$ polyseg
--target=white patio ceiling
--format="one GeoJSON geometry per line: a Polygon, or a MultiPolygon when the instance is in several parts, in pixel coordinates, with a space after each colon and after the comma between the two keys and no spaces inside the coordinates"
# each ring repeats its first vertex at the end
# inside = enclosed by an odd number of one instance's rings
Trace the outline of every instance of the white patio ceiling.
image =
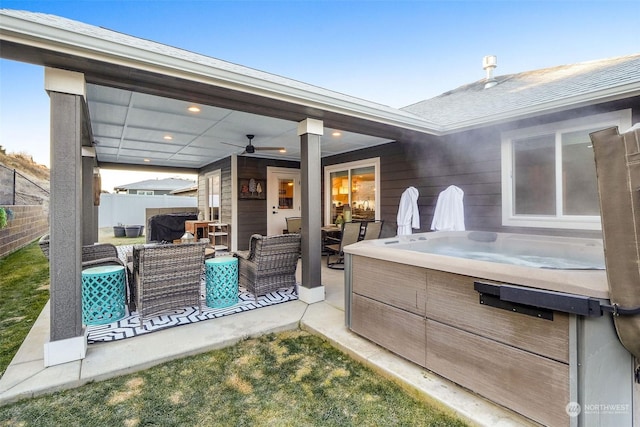
{"type": "MultiPolygon", "coordinates": [[[[297,134],[297,122],[243,112],[94,84],[87,84],[87,99],[97,158],[100,163],[113,163],[150,166],[190,168],[196,169],[234,154],[241,154],[248,142],[247,134],[255,135],[253,145],[257,147],[286,147],[286,154],[275,151],[257,151],[253,154],[242,154],[248,156],[290,160],[300,160],[300,140],[297,134]],[[187,109],[195,105],[201,110],[195,114],[187,109]]],[[[321,153],[323,157],[386,143],[391,140],[325,127],[321,145],[321,153]],[[332,136],[334,131],[340,131],[340,136],[332,136]]]]}
{"type": "Polygon", "coordinates": [[[60,17],[38,13],[0,9],[0,57],[80,73],[84,76],[92,135],[99,164],[103,167],[146,169],[152,167],[195,170],[218,160],[242,153],[248,142],[246,134],[254,134],[253,146],[282,146],[288,150],[284,154],[274,151],[256,151],[252,156],[291,160],[300,160],[300,140],[297,134],[298,123],[308,118],[323,120],[325,133],[321,141],[321,156],[325,157],[394,141],[420,141],[427,135],[437,134],[439,130],[435,124],[414,114],[294,80],[176,48],[60,17]],[[201,110],[197,115],[186,110],[193,101],[201,110]],[[342,133],[338,138],[332,135],[334,130],[342,133]]]}

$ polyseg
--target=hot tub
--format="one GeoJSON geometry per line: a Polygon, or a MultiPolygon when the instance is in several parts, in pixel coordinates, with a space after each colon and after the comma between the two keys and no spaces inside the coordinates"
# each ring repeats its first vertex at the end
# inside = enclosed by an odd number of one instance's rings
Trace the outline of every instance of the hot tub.
{"type": "Polygon", "coordinates": [[[434,232],[384,239],[363,241],[345,248],[345,300],[346,324],[353,331],[406,358],[536,422],[548,425],[577,425],[578,418],[586,425],[595,420],[601,425],[632,425],[633,358],[619,343],[610,315],[593,312],[583,315],[572,304],[608,302],[608,295],[603,246],[601,240],[484,232],[434,232]],[[539,295],[546,299],[550,296],[570,302],[567,310],[541,308],[534,302],[539,295]],[[494,296],[508,291],[527,294],[524,303],[506,302],[494,296]]]}

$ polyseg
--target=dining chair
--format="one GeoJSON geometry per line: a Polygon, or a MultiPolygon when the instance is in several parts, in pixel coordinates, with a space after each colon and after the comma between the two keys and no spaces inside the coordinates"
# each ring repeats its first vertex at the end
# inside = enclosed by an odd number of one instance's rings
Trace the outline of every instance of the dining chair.
{"type": "Polygon", "coordinates": [[[286,219],[287,229],[287,233],[301,233],[302,219],[301,217],[288,217],[284,219],[286,219]]]}
{"type": "Polygon", "coordinates": [[[359,240],[361,229],[361,222],[345,222],[342,226],[342,230],[340,242],[335,244],[328,245],[324,246],[328,253],[327,258],[327,267],[335,269],[344,269],[344,257],[343,248],[348,245],[355,243],[359,240]],[[331,261],[331,256],[336,257],[337,255],[337,260],[331,261]]]}
{"type": "Polygon", "coordinates": [[[383,224],[384,220],[379,220],[375,221],[369,221],[365,222],[365,226],[366,226],[363,238],[362,240],[377,239],[380,237],[382,229],[383,224]]]}

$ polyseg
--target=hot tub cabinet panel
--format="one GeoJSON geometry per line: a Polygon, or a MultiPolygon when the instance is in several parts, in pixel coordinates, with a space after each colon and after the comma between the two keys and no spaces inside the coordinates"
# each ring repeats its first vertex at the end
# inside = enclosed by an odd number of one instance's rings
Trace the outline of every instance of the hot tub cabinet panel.
{"type": "Polygon", "coordinates": [[[425,318],[366,297],[354,295],[352,305],[354,312],[352,320],[352,330],[357,333],[415,363],[425,367],[426,360],[426,322],[425,318]]]}
{"type": "Polygon", "coordinates": [[[353,265],[353,275],[359,279],[353,283],[355,293],[369,297],[379,301],[383,301],[388,305],[402,309],[418,315],[425,316],[426,312],[426,270],[422,268],[369,258],[359,258],[357,263],[353,265]]]}
{"type": "MultiPolygon", "coordinates": [[[[345,322],[350,329],[387,349],[535,422],[552,426],[611,425],[631,425],[633,410],[633,359],[617,340],[610,316],[591,317],[534,308],[524,310],[530,314],[514,312],[512,305],[499,308],[482,303],[474,282],[548,290],[607,300],[606,278],[602,270],[556,270],[508,265],[427,253],[414,250],[424,240],[460,238],[458,234],[439,232],[361,242],[345,248],[345,322]],[[592,410],[608,403],[624,409],[615,413],[603,413],[592,410]],[[577,403],[586,409],[577,416],[569,416],[566,407],[577,403]]],[[[602,246],[590,240],[573,239],[556,251],[573,253],[578,247],[595,260],[602,246]],[[589,255],[589,248],[597,253],[589,255]]],[[[498,240],[522,242],[527,251],[530,246],[527,242],[540,243],[541,236],[499,235],[498,240]]],[[[562,245],[558,240],[553,239],[539,247],[562,245]]]]}
{"type": "Polygon", "coordinates": [[[569,365],[543,357],[431,320],[427,320],[427,360],[424,366],[428,369],[502,405],[545,425],[554,426],[568,425],[569,418],[565,410],[569,397],[569,365]]]}
{"type": "Polygon", "coordinates": [[[474,278],[467,276],[444,272],[428,270],[427,277],[427,317],[469,332],[527,351],[569,364],[569,314],[555,312],[552,320],[516,313],[485,305],[479,304],[479,295],[474,289],[474,278]]]}

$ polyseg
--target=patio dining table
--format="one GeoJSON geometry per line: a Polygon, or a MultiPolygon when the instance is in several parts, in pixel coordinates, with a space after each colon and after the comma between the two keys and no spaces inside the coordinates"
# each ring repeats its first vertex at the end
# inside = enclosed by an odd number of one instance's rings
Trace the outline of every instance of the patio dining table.
{"type": "Polygon", "coordinates": [[[330,225],[329,225],[321,227],[321,229],[323,233],[339,232],[341,231],[341,227],[332,224],[330,225]]]}
{"type": "Polygon", "coordinates": [[[342,228],[333,224],[331,224],[321,227],[322,236],[321,238],[322,246],[322,250],[323,254],[327,252],[325,248],[329,244],[334,244],[340,241],[342,228]]]}

